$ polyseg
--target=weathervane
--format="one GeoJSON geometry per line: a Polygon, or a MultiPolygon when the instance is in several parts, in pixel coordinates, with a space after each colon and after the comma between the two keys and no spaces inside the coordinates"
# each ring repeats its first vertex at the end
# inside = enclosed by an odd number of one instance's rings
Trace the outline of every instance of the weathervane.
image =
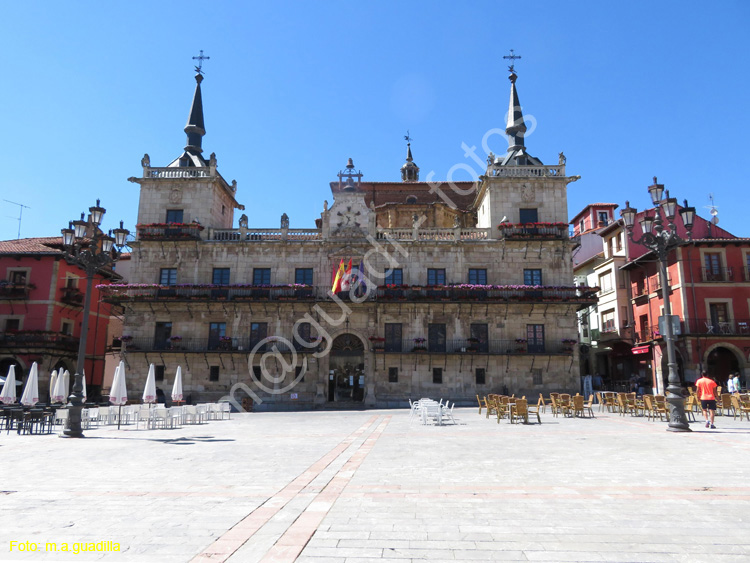
{"type": "Polygon", "coordinates": [[[406,143],[410,143],[411,140],[413,140],[410,136],[409,130],[407,130],[407,134],[404,137],[404,139],[408,142],[406,143]]]}
{"type": "Polygon", "coordinates": [[[200,53],[200,54],[201,55],[192,57],[193,60],[199,60],[198,66],[194,66],[197,73],[202,75],[203,73],[202,68],[202,64],[204,60],[209,60],[210,58],[209,56],[205,56],[203,55],[203,51],[201,48],[200,53]]]}
{"type": "Polygon", "coordinates": [[[509,67],[508,67],[510,72],[514,74],[514,61],[518,59],[521,59],[523,57],[515,55],[514,50],[510,48],[510,55],[504,56],[502,57],[511,61],[511,63],[509,67]]]}

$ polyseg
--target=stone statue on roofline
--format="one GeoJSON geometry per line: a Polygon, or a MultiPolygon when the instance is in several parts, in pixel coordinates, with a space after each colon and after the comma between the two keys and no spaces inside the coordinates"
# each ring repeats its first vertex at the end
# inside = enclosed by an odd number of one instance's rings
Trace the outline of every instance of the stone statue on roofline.
{"type": "Polygon", "coordinates": [[[287,214],[283,213],[281,217],[281,228],[289,228],[289,218],[287,214]]]}

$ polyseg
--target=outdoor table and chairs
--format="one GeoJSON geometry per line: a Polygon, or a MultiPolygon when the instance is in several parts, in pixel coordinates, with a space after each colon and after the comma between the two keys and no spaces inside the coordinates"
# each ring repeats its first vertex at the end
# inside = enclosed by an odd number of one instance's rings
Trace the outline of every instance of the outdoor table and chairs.
{"type": "Polygon", "coordinates": [[[438,402],[428,398],[423,398],[414,402],[410,402],[411,407],[410,420],[417,416],[420,419],[423,425],[432,424],[440,426],[443,425],[444,421],[449,421],[454,424],[457,423],[452,413],[455,406],[455,402],[449,407],[449,401],[444,406],[442,399],[438,402]]]}

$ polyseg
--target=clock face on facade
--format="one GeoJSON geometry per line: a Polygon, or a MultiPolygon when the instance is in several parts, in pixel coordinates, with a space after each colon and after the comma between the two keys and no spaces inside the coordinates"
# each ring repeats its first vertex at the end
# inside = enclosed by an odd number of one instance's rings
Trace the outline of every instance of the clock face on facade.
{"type": "Polygon", "coordinates": [[[358,223],[357,217],[361,215],[361,212],[357,211],[352,211],[351,205],[346,208],[346,211],[336,214],[342,219],[336,224],[340,228],[345,228],[355,226],[359,226],[359,221],[358,223]]]}

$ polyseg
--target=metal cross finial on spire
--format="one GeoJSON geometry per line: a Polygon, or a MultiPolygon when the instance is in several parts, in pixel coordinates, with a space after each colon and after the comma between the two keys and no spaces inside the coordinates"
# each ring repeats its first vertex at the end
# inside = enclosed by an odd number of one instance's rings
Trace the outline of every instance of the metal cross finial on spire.
{"type": "Polygon", "coordinates": [[[193,60],[199,60],[199,62],[195,69],[197,73],[202,75],[203,73],[202,68],[202,64],[204,60],[208,60],[211,58],[208,56],[204,56],[203,54],[203,50],[200,50],[200,54],[201,55],[192,57],[193,60]]]}
{"type": "Polygon", "coordinates": [[[511,60],[511,63],[509,67],[509,71],[514,74],[514,61],[518,59],[521,59],[523,57],[515,55],[514,50],[510,48],[510,55],[504,56],[502,57],[505,59],[511,60]]]}

